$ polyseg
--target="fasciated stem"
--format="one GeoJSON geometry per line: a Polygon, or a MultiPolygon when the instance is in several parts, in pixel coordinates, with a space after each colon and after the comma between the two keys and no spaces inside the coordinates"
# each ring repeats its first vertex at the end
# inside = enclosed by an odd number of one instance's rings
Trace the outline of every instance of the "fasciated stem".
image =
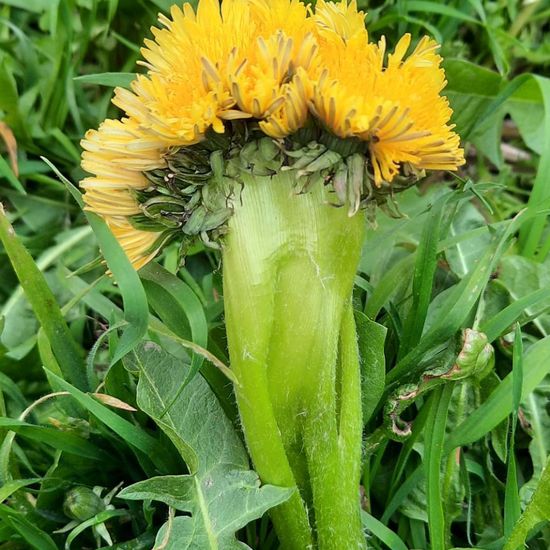
{"type": "Polygon", "coordinates": [[[320,388],[319,399],[312,403],[312,409],[305,426],[304,438],[312,487],[318,545],[323,549],[335,549],[342,548],[342,541],[346,541],[346,549],[359,549],[366,548],[365,538],[361,529],[359,488],[361,468],[361,433],[362,429],[361,400],[361,378],[355,326],[352,308],[348,304],[343,315],[340,336],[339,365],[337,369],[338,389],[335,416],[325,404],[331,402],[335,393],[329,381],[323,381],[320,388]]]}
{"type": "Polygon", "coordinates": [[[244,189],[236,202],[223,252],[225,313],[231,364],[239,383],[236,394],[246,441],[256,469],[264,482],[298,489],[295,496],[271,512],[283,549],[317,548],[328,550],[364,547],[364,540],[359,521],[359,474],[361,434],[361,412],[359,364],[350,297],[364,233],[363,221],[359,216],[348,218],[346,211],[328,206],[321,181],[305,195],[296,195],[292,171],[273,177],[244,176],[244,189]]]}

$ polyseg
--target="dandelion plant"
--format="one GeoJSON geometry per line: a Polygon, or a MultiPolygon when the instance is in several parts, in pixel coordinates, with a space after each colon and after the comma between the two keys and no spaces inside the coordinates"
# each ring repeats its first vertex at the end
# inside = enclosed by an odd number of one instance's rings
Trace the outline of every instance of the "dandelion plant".
{"type": "Polygon", "coordinates": [[[121,120],[107,120],[84,136],[82,167],[92,175],[81,182],[86,208],[103,217],[137,270],[150,261],[169,243],[178,242],[182,259],[197,242],[221,251],[227,339],[240,419],[251,459],[263,482],[294,489],[292,496],[270,512],[283,548],[336,550],[366,547],[360,521],[359,483],[361,460],[362,425],[360,361],[351,298],[353,282],[363,244],[366,221],[398,191],[410,187],[429,170],[454,170],[465,161],[458,137],[449,121],[452,112],[442,92],[446,82],[436,42],[422,37],[413,49],[410,35],[404,35],[389,53],[384,39],[372,44],[355,1],[334,3],[318,0],[314,9],[295,0],[200,0],[196,13],[189,4],[172,9],[142,50],[146,74],[137,75],[129,89],[117,88],[113,102],[124,112],[121,120]]]}

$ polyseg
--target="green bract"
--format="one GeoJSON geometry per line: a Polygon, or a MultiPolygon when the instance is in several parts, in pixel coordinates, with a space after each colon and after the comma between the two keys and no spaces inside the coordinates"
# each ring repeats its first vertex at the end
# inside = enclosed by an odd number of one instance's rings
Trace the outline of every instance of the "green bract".
{"type": "Polygon", "coordinates": [[[366,209],[370,219],[374,220],[376,206],[385,207],[394,194],[413,185],[423,173],[408,165],[403,166],[402,174],[391,184],[375,185],[368,158],[368,144],[357,140],[340,139],[313,125],[285,139],[273,139],[242,124],[233,123],[223,135],[209,132],[206,139],[198,144],[183,148],[174,148],[165,155],[166,167],[144,172],[150,186],[132,191],[140,207],[140,213],[128,218],[136,229],[163,233],[150,250],[157,249],[175,239],[181,243],[180,256],[182,261],[191,246],[199,241],[212,248],[219,249],[235,204],[242,201],[242,191],[250,176],[272,176],[288,171],[293,183],[290,192],[297,195],[308,192],[319,183],[327,189],[319,199],[332,206],[345,208],[350,217],[362,209],[366,209]]]}

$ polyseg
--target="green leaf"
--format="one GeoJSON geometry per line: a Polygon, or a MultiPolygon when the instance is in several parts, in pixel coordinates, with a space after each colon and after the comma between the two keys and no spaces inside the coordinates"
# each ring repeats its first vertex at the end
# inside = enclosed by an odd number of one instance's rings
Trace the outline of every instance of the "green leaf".
{"type": "Polygon", "coordinates": [[[29,545],[29,546],[38,550],[57,550],[57,546],[48,534],[26,519],[21,515],[9,515],[8,517],[0,512],[0,518],[4,515],[5,521],[11,525],[29,545]]]}
{"type": "Polygon", "coordinates": [[[132,350],[145,335],[147,331],[149,312],[145,292],[138,275],[122,248],[104,221],[98,216],[90,212],[85,213],[99,242],[102,253],[120,288],[124,303],[124,317],[129,326],[124,330],[111,360],[111,364],[115,363],[132,350]]]}
{"type": "MultiPolygon", "coordinates": [[[[486,232],[473,237],[460,241],[453,247],[449,247],[445,252],[445,257],[452,271],[460,278],[465,277],[475,266],[480,260],[486,248],[490,245],[491,238],[490,233],[486,232]]],[[[470,202],[465,202],[457,209],[449,228],[449,237],[457,236],[487,225],[487,221],[475,206],[470,202]]]]}
{"type": "Polygon", "coordinates": [[[17,480],[9,481],[0,487],[0,502],[4,501],[21,488],[30,485],[40,482],[42,478],[31,478],[29,479],[21,479],[17,480]]]}
{"type": "Polygon", "coordinates": [[[128,512],[125,510],[118,510],[104,510],[93,517],[81,523],[71,531],[66,540],[65,544],[65,548],[69,550],[73,542],[78,535],[90,527],[101,524],[115,517],[128,516],[128,512]]]}
{"type": "MultiPolygon", "coordinates": [[[[472,141],[480,151],[487,155],[492,161],[498,164],[501,160],[501,153],[498,147],[503,117],[507,112],[511,114],[527,146],[539,153],[545,150],[545,139],[548,139],[548,79],[532,74],[522,74],[508,83],[496,73],[467,61],[455,59],[447,59],[444,64],[449,83],[445,91],[450,100],[454,112],[453,119],[459,133],[465,140],[472,141]]],[[[546,161],[542,160],[541,165],[547,165],[546,161]]]]}
{"type": "MultiPolygon", "coordinates": [[[[168,328],[184,339],[189,339],[203,348],[207,348],[208,338],[208,326],[203,306],[198,297],[188,285],[156,263],[150,263],[140,271],[140,276],[144,282],[146,291],[153,308],[168,328]]],[[[204,358],[197,354],[193,354],[189,376],[182,382],[184,387],[195,374],[196,374],[203,364],[204,358]]]]}
{"type": "MultiPolygon", "coordinates": [[[[172,441],[188,465],[191,475],[158,477],[138,483],[124,490],[119,496],[126,498],[159,500],[179,510],[191,512],[192,518],[176,518],[172,523],[168,548],[181,548],[183,543],[194,549],[236,548],[235,531],[245,526],[247,522],[260,516],[268,509],[287,500],[292,494],[292,490],[267,486],[261,488],[256,474],[248,470],[248,460],[243,444],[202,376],[194,376],[181,392],[179,388],[190,368],[150,341],[139,346],[123,360],[129,370],[139,373],[137,397],[138,406],[152,418],[172,441]]],[[[156,540],[163,540],[165,532],[161,530],[156,540]]]]}
{"type": "Polygon", "coordinates": [[[365,529],[369,531],[389,548],[393,550],[408,550],[405,544],[398,535],[374,517],[363,510],[361,512],[362,523],[365,529]]]}
{"type": "MultiPolygon", "coordinates": [[[[166,13],[169,13],[170,9],[173,5],[173,0],[151,0],[159,9],[166,13]]],[[[189,3],[196,10],[199,0],[187,0],[186,3],[189,3]]]]}
{"type": "Polygon", "coordinates": [[[95,214],[87,211],[86,216],[98,240],[101,251],[120,288],[124,304],[124,319],[128,322],[128,326],[121,335],[118,345],[111,360],[111,366],[118,361],[133,349],[146,334],[149,315],[149,309],[147,305],[147,298],[139,277],[126,254],[105,222],[95,214]]]}
{"type": "Polygon", "coordinates": [[[441,485],[441,471],[443,456],[443,446],[449,406],[454,384],[448,383],[442,388],[437,388],[430,398],[433,402],[428,417],[425,430],[424,462],[425,468],[427,501],[428,523],[431,547],[434,550],[446,550],[446,530],[441,485]]]}
{"type": "Polygon", "coordinates": [[[536,306],[550,303],[550,287],[536,290],[520,298],[516,299],[509,305],[501,310],[492,317],[481,324],[480,330],[487,335],[489,342],[492,342],[497,338],[510,330],[510,327],[527,313],[534,310],[536,306]]]}
{"type": "Polygon", "coordinates": [[[513,527],[521,513],[521,507],[518,486],[518,478],[515,451],[515,438],[519,408],[521,401],[523,374],[523,350],[522,335],[520,325],[516,324],[513,352],[512,389],[513,404],[512,419],[512,428],[509,434],[509,438],[507,462],[507,472],[505,488],[504,511],[504,534],[507,538],[512,531],[513,527]]]}
{"type": "Polygon", "coordinates": [[[181,393],[173,405],[168,409],[190,369],[180,360],[166,352],[153,342],[139,344],[134,351],[124,359],[124,364],[129,370],[139,373],[137,396],[138,406],[156,422],[172,441],[187,464],[192,474],[206,472],[218,463],[231,464],[236,468],[248,469],[248,458],[241,440],[220,406],[205,380],[200,376],[194,377],[181,393]]]}
{"type": "Polygon", "coordinates": [[[550,309],[550,296],[546,299],[542,299],[542,295],[550,293],[550,265],[515,255],[508,255],[502,259],[499,265],[499,271],[498,278],[495,282],[503,286],[508,294],[512,305],[518,303],[522,304],[524,299],[536,292],[539,300],[530,307],[524,308],[524,317],[520,317],[520,321],[534,317],[533,323],[540,334],[546,335],[550,329],[550,318],[546,315],[539,316],[541,312],[550,309]]]}
{"type": "Polygon", "coordinates": [[[381,519],[382,523],[386,524],[392,516],[403,503],[408,495],[413,491],[423,479],[425,472],[422,463],[403,481],[393,495],[391,499],[386,506],[383,515],[381,519]]]}
{"type": "Polygon", "coordinates": [[[543,382],[531,393],[523,401],[521,407],[525,420],[524,424],[524,428],[529,434],[531,438],[529,445],[529,452],[533,467],[533,476],[527,483],[522,486],[520,491],[523,503],[529,500],[539,479],[546,462],[547,458],[550,454],[550,409],[547,407],[550,402],[550,378],[548,375],[543,382]]]}
{"type": "MultiPolygon", "coordinates": [[[[230,465],[217,464],[209,471],[200,475],[163,476],[154,478],[137,483],[123,490],[118,497],[137,500],[157,500],[165,503],[177,510],[191,513],[193,518],[186,518],[187,524],[179,535],[171,532],[167,548],[187,548],[199,550],[214,549],[224,550],[236,547],[235,532],[244,527],[251,521],[262,516],[267,510],[287,500],[294,490],[267,485],[260,487],[260,480],[254,471],[236,470],[230,465]]],[[[156,540],[163,540],[164,533],[162,528],[156,540]]]]}
{"type": "Polygon", "coordinates": [[[463,135],[463,139],[469,139],[474,132],[478,132],[482,129],[485,129],[492,124],[494,124],[495,118],[500,121],[506,110],[502,107],[506,107],[506,102],[510,100],[516,94],[521,92],[518,91],[536,75],[526,74],[522,74],[508,82],[503,81],[502,86],[497,95],[487,104],[479,110],[477,118],[470,127],[469,132],[463,135]]]}
{"type": "MultiPolygon", "coordinates": [[[[10,357],[16,359],[24,357],[33,346],[37,338],[37,328],[38,330],[38,342],[41,347],[50,349],[50,355],[52,354],[49,339],[42,329],[38,329],[38,322],[34,313],[26,300],[23,288],[19,285],[13,290],[0,311],[0,315],[5,315],[6,320],[5,327],[2,337],[2,341],[10,351],[10,357]]],[[[86,226],[62,232],[56,237],[57,244],[45,250],[36,260],[36,266],[44,275],[46,282],[51,289],[55,296],[62,296],[60,285],[62,281],[53,270],[49,269],[53,264],[59,262],[60,257],[68,254],[72,250],[77,252],[83,249],[77,245],[91,234],[91,228],[86,226]]],[[[65,304],[62,314],[71,309],[70,304],[65,304]]]]}
{"type": "MultiPolygon", "coordinates": [[[[89,211],[83,211],[95,234],[106,262],[120,288],[124,304],[124,318],[129,326],[124,330],[111,360],[111,365],[115,363],[135,347],[147,332],[149,313],[146,295],[137,273],[117,240],[101,217],[89,211]]],[[[65,185],[77,203],[83,208],[83,201],[80,191],[47,159],[41,157],[52,169],[65,185]]]]}
{"type": "Polygon", "coordinates": [[[544,145],[545,118],[544,113],[545,108],[539,84],[535,79],[529,79],[514,95],[507,103],[507,109],[510,115],[517,126],[521,136],[527,146],[538,154],[542,154],[544,145]]]}
{"type": "Polygon", "coordinates": [[[387,382],[393,383],[403,376],[415,374],[422,366],[419,362],[423,355],[429,350],[442,345],[462,328],[470,313],[484,291],[496,264],[504,251],[509,239],[525,219],[525,210],[519,214],[504,228],[494,235],[484,254],[473,270],[468,273],[460,282],[446,291],[444,300],[439,303],[439,308],[418,345],[407,354],[387,375],[387,382]]]}
{"type": "Polygon", "coordinates": [[[83,75],[73,78],[74,81],[85,84],[97,85],[111,87],[117,87],[130,88],[130,84],[136,79],[136,73],[106,72],[104,73],[99,73],[95,74],[83,75]]]}
{"type": "Polygon", "coordinates": [[[534,529],[540,526],[544,522],[550,521],[550,500],[548,496],[550,493],[550,458],[542,474],[539,482],[531,500],[515,525],[513,530],[505,544],[503,550],[516,550],[524,545],[528,535],[534,529]]]}
{"type": "Polygon", "coordinates": [[[504,82],[500,75],[485,68],[464,60],[454,59],[447,59],[444,64],[448,84],[443,93],[449,98],[453,111],[453,121],[457,126],[458,133],[463,137],[469,135],[478,121],[479,113],[487,108],[499,93],[504,82]]]}
{"type": "MultiPolygon", "coordinates": [[[[550,197],[550,192],[547,183],[550,177],[550,156],[546,154],[541,154],[536,176],[528,203],[528,210],[533,211],[540,210],[540,204],[550,197]]],[[[522,246],[522,254],[529,257],[533,257],[538,251],[538,247],[541,243],[542,236],[546,228],[547,215],[543,215],[523,225],[520,232],[520,242],[522,246]]],[[[550,150],[550,79],[535,75],[531,76],[539,86],[544,107],[544,115],[543,119],[544,129],[544,143],[541,150],[545,152],[550,150]]],[[[549,252],[546,249],[542,257],[549,252]]]]}
{"type": "Polygon", "coordinates": [[[34,12],[42,12],[47,10],[51,5],[51,0],[3,0],[4,4],[34,12]]]}
{"type": "Polygon", "coordinates": [[[461,10],[456,9],[443,3],[420,0],[408,0],[405,5],[407,11],[417,11],[423,14],[430,13],[435,13],[460,20],[478,24],[480,23],[478,20],[468,15],[461,10]]]}
{"type": "Polygon", "coordinates": [[[236,417],[236,408],[230,385],[227,384],[227,378],[220,368],[212,363],[210,359],[205,363],[205,356],[203,352],[197,353],[197,346],[206,351],[208,344],[208,324],[205,311],[201,301],[192,287],[165,269],[155,262],[151,262],[139,271],[140,276],[144,284],[150,306],[170,330],[179,337],[185,340],[192,340],[195,349],[188,347],[192,354],[191,367],[186,379],[181,381],[180,390],[196,375],[199,370],[212,388],[225,411],[232,417],[236,417]]]}
{"type": "Polygon", "coordinates": [[[2,242],[23,289],[49,341],[64,376],[76,386],[80,388],[87,388],[87,381],[81,351],[66,323],[54,296],[37,266],[30,254],[20,242],[3,209],[0,204],[0,238],[2,242]]]}
{"type": "Polygon", "coordinates": [[[21,130],[22,123],[19,108],[19,100],[16,82],[14,76],[8,67],[8,58],[3,56],[0,60],[0,110],[5,112],[7,116],[5,119],[8,125],[17,130],[21,130]]]}
{"type": "Polygon", "coordinates": [[[129,444],[149,456],[154,460],[158,458],[162,458],[162,452],[157,441],[136,425],[126,420],[91,396],[79,390],[60,378],[50,371],[46,371],[49,379],[53,380],[58,387],[65,391],[69,392],[81,405],[129,444]]]}
{"type": "Polygon", "coordinates": [[[385,277],[375,287],[374,291],[367,301],[365,309],[365,314],[372,319],[376,318],[395,291],[404,285],[404,281],[408,282],[410,273],[413,269],[415,264],[415,258],[413,254],[410,254],[396,262],[387,272],[385,277]]]}
{"type": "Polygon", "coordinates": [[[384,390],[385,380],[385,361],[384,346],[387,330],[385,327],[371,320],[365,315],[358,311],[354,312],[357,330],[359,353],[361,365],[362,395],[362,404],[363,424],[367,423],[379,402],[384,390]]]}
{"type": "Polygon", "coordinates": [[[422,232],[416,255],[415,266],[412,289],[413,300],[403,326],[403,336],[400,344],[399,357],[406,355],[418,342],[422,334],[432,293],[433,282],[437,264],[437,252],[440,236],[442,219],[444,208],[452,194],[448,193],[439,200],[432,206],[422,232]]]}
{"type": "Polygon", "coordinates": [[[394,493],[400,484],[400,480],[405,472],[407,464],[410,462],[415,446],[423,434],[425,425],[432,406],[434,401],[428,400],[420,409],[417,416],[412,423],[412,433],[403,442],[392,476],[388,498],[394,493]]]}
{"type": "MultiPolygon", "coordinates": [[[[531,99],[534,105],[543,106],[542,126],[544,130],[544,143],[541,150],[545,151],[550,149],[550,79],[534,74],[522,74],[505,84],[496,74],[464,61],[453,60],[446,64],[448,78],[451,83],[447,90],[455,113],[455,122],[463,139],[470,140],[475,133],[501,122],[510,102],[531,99]],[[539,96],[524,92],[533,86],[534,81],[539,88],[539,96]]],[[[527,220],[521,227],[520,239],[523,256],[533,257],[537,254],[546,225],[546,215],[539,215],[535,220],[527,220]]],[[[550,176],[550,157],[542,154],[533,187],[528,203],[530,213],[539,212],[542,203],[550,198],[550,191],[545,183],[550,176]]],[[[550,252],[550,241],[547,241],[541,254],[543,258],[550,252]]]]}
{"type": "Polygon", "coordinates": [[[6,178],[13,187],[22,194],[26,196],[26,191],[18,179],[13,172],[11,168],[2,155],[0,155],[0,177],[6,178]]]}
{"type": "Polygon", "coordinates": [[[109,460],[110,455],[89,441],[72,433],[60,431],[56,429],[43,426],[35,425],[18,420],[8,418],[0,417],[0,427],[9,429],[26,438],[46,444],[56,449],[62,450],[72,454],[96,460],[102,461],[109,460]]]}

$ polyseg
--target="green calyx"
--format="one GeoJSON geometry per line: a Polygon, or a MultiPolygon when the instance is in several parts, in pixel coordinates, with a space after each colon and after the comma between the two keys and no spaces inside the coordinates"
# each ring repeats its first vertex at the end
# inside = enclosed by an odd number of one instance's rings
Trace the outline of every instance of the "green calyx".
{"type": "MultiPolygon", "coordinates": [[[[394,193],[412,186],[421,174],[411,172],[398,178],[392,183],[376,187],[370,168],[367,142],[340,139],[316,127],[310,127],[284,139],[274,139],[267,137],[259,131],[236,123],[224,134],[209,133],[206,140],[192,146],[167,150],[165,157],[166,167],[144,173],[151,185],[134,193],[142,211],[128,219],[136,229],[159,232],[161,236],[155,245],[156,249],[175,239],[181,242],[180,254],[183,258],[190,247],[199,242],[211,248],[219,249],[236,202],[240,201],[247,176],[273,176],[291,170],[296,194],[308,193],[319,181],[324,187],[323,201],[333,206],[346,208],[350,217],[365,208],[369,218],[373,220],[376,208],[389,206],[394,193]]],[[[397,208],[389,209],[389,213],[395,215],[397,208]]]]}

